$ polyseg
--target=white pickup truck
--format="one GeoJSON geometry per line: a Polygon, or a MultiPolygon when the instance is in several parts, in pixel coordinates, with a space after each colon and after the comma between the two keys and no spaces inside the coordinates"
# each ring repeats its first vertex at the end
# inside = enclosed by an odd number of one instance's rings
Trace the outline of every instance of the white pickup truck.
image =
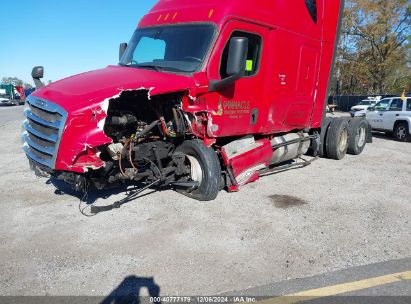
{"type": "Polygon", "coordinates": [[[0,89],[0,104],[8,105],[10,103],[10,99],[8,98],[6,94],[6,90],[4,89],[0,89]]]}
{"type": "Polygon", "coordinates": [[[365,99],[356,105],[352,107],[350,113],[351,117],[364,117],[369,109],[370,108],[376,104],[379,100],[371,99],[365,99]]]}
{"type": "Polygon", "coordinates": [[[386,132],[389,133],[393,133],[396,139],[400,141],[405,141],[410,139],[411,129],[411,97],[407,97],[405,101],[400,97],[384,98],[374,106],[370,108],[366,115],[366,118],[373,130],[386,132]]]}

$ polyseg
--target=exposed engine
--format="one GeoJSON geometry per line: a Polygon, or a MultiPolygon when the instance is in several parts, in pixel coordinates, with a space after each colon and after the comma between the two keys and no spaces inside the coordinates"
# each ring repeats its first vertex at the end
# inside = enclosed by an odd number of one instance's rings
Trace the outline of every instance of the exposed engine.
{"type": "Polygon", "coordinates": [[[103,188],[107,185],[129,180],[134,182],[157,183],[169,184],[178,178],[190,173],[189,167],[183,165],[184,159],[178,160],[173,154],[176,147],[188,136],[187,132],[188,128],[184,115],[181,109],[181,95],[175,94],[160,95],[149,98],[147,89],[137,91],[124,91],[120,97],[110,101],[104,128],[105,134],[113,139],[113,143],[101,149],[100,158],[106,163],[105,167],[98,171],[92,173],[91,179],[97,188],[103,188]]]}

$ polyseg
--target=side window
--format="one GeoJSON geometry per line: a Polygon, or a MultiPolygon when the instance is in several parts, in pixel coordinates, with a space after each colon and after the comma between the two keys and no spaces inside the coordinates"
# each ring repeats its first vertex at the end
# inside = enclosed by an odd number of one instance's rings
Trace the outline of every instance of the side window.
{"type": "Polygon", "coordinates": [[[305,0],[305,3],[307,7],[309,13],[314,22],[317,23],[317,5],[316,0],[305,0]]]}
{"type": "Polygon", "coordinates": [[[382,100],[375,105],[375,109],[378,111],[381,111],[386,110],[390,102],[390,99],[384,99],[382,100]]]}
{"type": "Polygon", "coordinates": [[[407,99],[407,111],[411,111],[411,99],[407,99]]]}
{"type": "MultiPolygon", "coordinates": [[[[234,37],[244,37],[248,38],[248,43],[249,43],[247,59],[246,66],[245,76],[252,76],[256,74],[258,70],[260,62],[261,51],[262,41],[261,37],[255,34],[245,33],[247,32],[236,31],[231,35],[230,39],[234,37]]],[[[228,77],[227,72],[226,74],[229,49],[229,40],[223,52],[220,70],[220,75],[222,79],[228,77]]]]}
{"type": "Polygon", "coordinates": [[[402,99],[398,98],[395,99],[394,98],[390,106],[389,110],[392,111],[402,111],[403,106],[403,102],[402,99]]]}

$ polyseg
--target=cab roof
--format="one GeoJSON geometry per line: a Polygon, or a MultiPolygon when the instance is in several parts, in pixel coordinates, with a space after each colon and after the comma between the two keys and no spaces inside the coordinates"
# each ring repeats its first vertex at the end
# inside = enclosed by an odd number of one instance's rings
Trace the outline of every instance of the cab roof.
{"type": "Polygon", "coordinates": [[[263,25],[272,28],[278,27],[290,30],[319,39],[328,41],[334,43],[337,25],[340,11],[341,0],[238,0],[160,0],[140,22],[139,27],[144,27],[168,24],[195,22],[211,22],[216,24],[221,28],[229,19],[240,19],[263,25]]]}

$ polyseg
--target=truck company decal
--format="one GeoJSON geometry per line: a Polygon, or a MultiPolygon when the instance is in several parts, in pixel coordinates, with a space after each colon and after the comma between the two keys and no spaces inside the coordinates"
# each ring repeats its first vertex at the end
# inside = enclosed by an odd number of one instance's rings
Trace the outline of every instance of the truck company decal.
{"type": "MultiPolygon", "coordinates": [[[[237,101],[231,100],[223,101],[221,96],[218,106],[218,111],[213,111],[213,115],[220,116],[224,115],[249,114],[250,112],[250,101],[237,101]]],[[[238,118],[238,116],[234,117],[232,118],[238,118]]]]}

